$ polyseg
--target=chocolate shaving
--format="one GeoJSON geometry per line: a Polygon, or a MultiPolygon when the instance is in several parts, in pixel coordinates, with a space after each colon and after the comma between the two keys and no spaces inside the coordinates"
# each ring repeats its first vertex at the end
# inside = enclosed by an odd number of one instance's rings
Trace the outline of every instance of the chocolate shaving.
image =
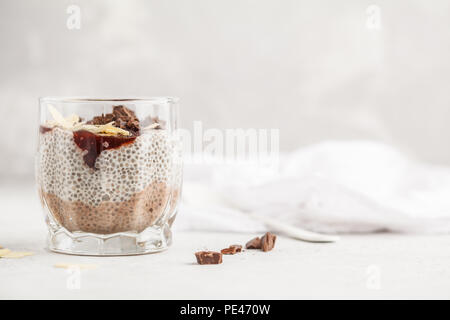
{"type": "Polygon", "coordinates": [[[222,255],[223,254],[232,255],[242,251],[242,246],[240,245],[230,245],[229,247],[221,250],[222,255]]]}
{"type": "Polygon", "coordinates": [[[276,235],[273,234],[269,232],[268,232],[262,237],[261,242],[261,247],[262,251],[266,252],[271,250],[274,248],[276,240],[276,235]]]}
{"type": "Polygon", "coordinates": [[[113,113],[116,118],[129,119],[136,118],[135,114],[133,111],[122,105],[118,105],[113,107],[113,113]]]}
{"type": "Polygon", "coordinates": [[[95,117],[91,120],[86,123],[88,124],[99,125],[103,125],[108,123],[113,122],[116,127],[126,130],[130,132],[134,135],[139,135],[140,131],[140,124],[138,119],[133,111],[123,105],[113,106],[113,113],[104,114],[95,117]]]}
{"type": "Polygon", "coordinates": [[[39,128],[40,133],[43,134],[44,134],[52,130],[54,128],[48,127],[41,125],[39,128]]]}
{"type": "Polygon", "coordinates": [[[103,125],[114,121],[114,115],[112,114],[103,114],[100,116],[95,116],[92,120],[88,122],[88,124],[99,125],[103,125]]]}
{"type": "Polygon", "coordinates": [[[221,264],[222,262],[222,253],[218,252],[208,251],[199,251],[201,252],[196,252],[195,254],[198,264],[202,265],[209,264],[221,264]]]}

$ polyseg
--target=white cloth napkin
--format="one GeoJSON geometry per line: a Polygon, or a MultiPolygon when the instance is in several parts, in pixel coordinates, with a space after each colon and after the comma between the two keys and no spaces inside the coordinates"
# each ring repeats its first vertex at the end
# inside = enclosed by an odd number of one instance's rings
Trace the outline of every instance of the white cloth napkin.
{"type": "Polygon", "coordinates": [[[182,202],[176,225],[177,229],[249,232],[259,232],[267,229],[259,222],[252,219],[251,215],[268,216],[290,224],[311,230],[332,233],[391,231],[433,233],[450,231],[450,168],[427,165],[414,161],[391,147],[380,143],[364,141],[351,142],[326,142],[300,149],[293,153],[281,156],[278,170],[252,165],[242,165],[186,164],[185,169],[185,179],[182,202]]]}

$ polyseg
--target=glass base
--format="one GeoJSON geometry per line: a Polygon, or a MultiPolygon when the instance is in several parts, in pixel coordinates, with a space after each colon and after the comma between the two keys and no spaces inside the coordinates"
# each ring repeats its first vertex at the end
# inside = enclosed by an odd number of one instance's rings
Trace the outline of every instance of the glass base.
{"type": "Polygon", "coordinates": [[[149,227],[140,233],[133,232],[129,232],[104,235],[80,232],[68,232],[64,227],[54,228],[50,228],[49,234],[47,240],[47,245],[49,250],[59,253],[78,255],[99,256],[109,256],[136,255],[152,253],[163,251],[171,245],[172,237],[170,226],[166,224],[162,227],[157,226],[149,227]]]}

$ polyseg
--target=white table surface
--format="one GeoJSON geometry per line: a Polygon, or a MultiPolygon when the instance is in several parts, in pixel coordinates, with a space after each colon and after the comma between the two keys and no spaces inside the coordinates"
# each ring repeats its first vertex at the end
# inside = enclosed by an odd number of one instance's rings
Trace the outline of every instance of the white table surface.
{"type": "Polygon", "coordinates": [[[46,231],[36,194],[30,185],[4,184],[0,185],[0,245],[15,250],[33,251],[35,255],[19,259],[0,259],[0,299],[34,298],[77,299],[276,299],[329,298],[450,298],[450,235],[437,235],[433,236],[380,234],[372,235],[344,235],[339,243],[331,244],[313,244],[280,237],[274,250],[268,253],[252,250],[233,256],[224,256],[224,264],[201,266],[195,263],[194,251],[205,249],[217,250],[235,243],[244,243],[255,235],[247,234],[192,232],[179,232],[175,234],[173,246],[165,252],[149,255],[125,257],[83,257],[64,255],[48,252],[43,248],[46,231]],[[98,269],[81,271],[79,288],[67,286],[72,276],[67,270],[54,268],[57,263],[93,264],[98,265],[98,269]]]}

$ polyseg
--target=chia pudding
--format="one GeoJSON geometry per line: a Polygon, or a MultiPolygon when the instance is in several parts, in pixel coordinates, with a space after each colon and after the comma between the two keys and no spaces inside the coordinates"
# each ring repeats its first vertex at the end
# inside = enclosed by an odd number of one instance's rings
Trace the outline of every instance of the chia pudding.
{"type": "Polygon", "coordinates": [[[164,127],[164,122],[152,117],[141,123],[132,110],[122,105],[113,107],[112,113],[100,115],[87,122],[76,116],[65,118],[55,110],[51,110],[54,120],[40,126],[37,179],[41,199],[48,209],[53,220],[70,232],[82,232],[98,234],[111,234],[123,232],[135,232],[139,233],[158,222],[162,217],[169,218],[173,215],[179,199],[181,180],[181,157],[179,147],[174,141],[172,133],[164,127]]]}

